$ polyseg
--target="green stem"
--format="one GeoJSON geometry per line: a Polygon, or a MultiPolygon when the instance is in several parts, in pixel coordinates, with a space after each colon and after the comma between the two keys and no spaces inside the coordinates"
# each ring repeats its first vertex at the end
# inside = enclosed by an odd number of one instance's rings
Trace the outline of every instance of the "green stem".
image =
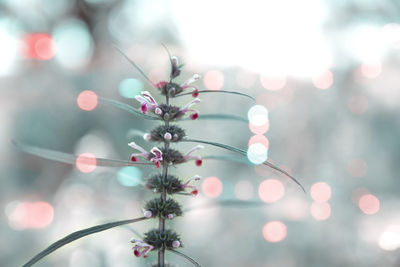
{"type": "MultiPolygon", "coordinates": [[[[164,267],[165,265],[165,247],[161,247],[158,252],[158,267],[164,267]]],[[[160,232],[164,232],[165,230],[165,218],[163,218],[159,217],[159,228],[160,232]]],[[[167,178],[168,174],[168,166],[167,164],[163,164],[162,174],[164,182],[167,178]]],[[[163,191],[160,196],[161,200],[165,201],[166,199],[166,193],[167,192],[163,191]]],[[[169,141],[164,141],[164,148],[167,149],[169,148],[169,141]]],[[[169,98],[167,94],[166,99],[166,103],[168,106],[169,102],[169,98]]],[[[169,121],[165,120],[165,126],[169,126],[169,121]]]]}

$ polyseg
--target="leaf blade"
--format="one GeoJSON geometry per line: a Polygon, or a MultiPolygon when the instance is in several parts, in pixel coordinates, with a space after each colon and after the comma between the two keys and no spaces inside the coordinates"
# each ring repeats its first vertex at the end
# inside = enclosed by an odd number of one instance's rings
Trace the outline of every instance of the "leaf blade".
{"type": "MultiPolygon", "coordinates": [[[[54,161],[75,165],[77,157],[76,155],[58,151],[28,145],[12,140],[12,143],[20,150],[31,155],[54,161]]],[[[136,163],[128,161],[123,160],[111,159],[99,158],[85,157],[81,157],[79,163],[86,165],[91,165],[107,167],[122,167],[126,166],[147,165],[152,165],[152,163],[144,163],[136,162],[136,163]]]]}
{"type": "MultiPolygon", "coordinates": [[[[242,96],[249,98],[254,101],[256,101],[257,100],[253,97],[249,95],[242,93],[234,91],[220,90],[200,90],[195,92],[196,93],[219,93],[232,94],[242,96]]],[[[190,95],[194,93],[192,92],[186,92],[188,93],[184,93],[174,96],[177,97],[186,95],[190,95]]]]}
{"type": "Polygon", "coordinates": [[[113,222],[99,225],[88,228],[74,232],[55,242],[48,247],[44,250],[39,253],[26,263],[22,267],[27,267],[31,266],[46,256],[50,254],[59,248],[69,243],[86,236],[92,234],[107,230],[121,225],[132,223],[148,219],[148,218],[144,217],[133,219],[113,222]]]}
{"type": "MultiPolygon", "coordinates": [[[[248,119],[246,118],[235,115],[227,114],[199,114],[199,116],[197,119],[197,120],[201,119],[212,120],[231,120],[238,121],[246,123],[249,123],[248,119]]],[[[189,118],[185,118],[181,120],[192,120],[189,118]]]]}
{"type": "Polygon", "coordinates": [[[149,83],[149,84],[155,88],[156,88],[155,84],[153,83],[140,67],[124,53],[120,48],[115,45],[113,45],[116,50],[134,67],[149,83]]]}
{"type": "Polygon", "coordinates": [[[129,105],[115,100],[103,97],[98,97],[99,102],[111,105],[121,110],[123,110],[135,115],[141,116],[143,118],[150,120],[160,120],[160,118],[153,116],[147,115],[142,113],[136,109],[129,105]]]}
{"type": "Polygon", "coordinates": [[[241,163],[249,165],[255,165],[246,158],[229,155],[210,155],[208,156],[203,156],[202,159],[210,159],[221,160],[235,162],[241,163]]]}
{"type": "MultiPolygon", "coordinates": [[[[234,152],[238,153],[244,156],[247,156],[247,152],[241,149],[228,145],[220,143],[193,139],[185,139],[181,141],[184,142],[190,142],[201,143],[211,145],[225,149],[234,152]]],[[[261,163],[283,174],[288,177],[293,181],[302,189],[305,194],[307,192],[306,191],[302,184],[294,177],[287,172],[280,168],[276,166],[272,163],[268,161],[261,163]]]]}
{"type": "Polygon", "coordinates": [[[170,249],[167,250],[171,252],[172,252],[186,259],[191,262],[194,266],[199,267],[201,267],[201,265],[195,261],[195,260],[183,253],[176,250],[170,249]]]}

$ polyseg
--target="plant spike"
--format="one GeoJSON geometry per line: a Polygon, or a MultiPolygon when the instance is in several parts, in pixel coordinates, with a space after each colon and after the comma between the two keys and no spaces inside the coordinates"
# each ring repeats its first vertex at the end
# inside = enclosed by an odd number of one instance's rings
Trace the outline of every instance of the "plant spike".
{"type": "MultiPolygon", "coordinates": [[[[179,84],[174,82],[174,78],[179,76],[183,65],[178,63],[178,58],[172,56],[166,46],[162,44],[168,55],[171,65],[170,81],[161,81],[156,84],[151,81],[141,68],[116,46],[114,46],[152,86],[165,96],[165,103],[158,104],[156,100],[149,91],[142,91],[140,95],[134,96],[141,106],[137,109],[124,103],[100,96],[99,101],[148,120],[161,120],[162,124],[148,132],[132,131],[128,135],[132,138],[142,135],[144,141],[162,143],[162,146],[155,146],[151,148],[145,148],[135,142],[129,142],[129,146],[136,151],[131,154],[130,161],[96,158],[96,163],[86,160],[86,164],[115,167],[142,165],[152,165],[162,170],[145,181],[145,187],[160,195],[145,204],[142,211],[144,216],[140,218],[104,224],[92,227],[75,232],[54,243],[26,263],[24,267],[30,266],[59,248],[77,239],[118,226],[152,218],[158,219],[158,227],[147,232],[142,235],[135,233],[140,239],[132,238],[133,254],[137,257],[147,258],[151,251],[158,251],[157,264],[151,266],[164,267],[171,266],[165,263],[165,251],[169,251],[183,257],[195,266],[201,266],[194,259],[177,250],[183,246],[180,236],[176,232],[166,228],[167,221],[182,215],[186,211],[201,208],[210,208],[218,205],[222,206],[249,207],[265,205],[265,202],[253,201],[224,200],[207,203],[199,207],[184,210],[171,196],[175,194],[190,196],[196,196],[199,191],[195,183],[202,178],[198,175],[182,180],[169,173],[169,166],[184,163],[193,160],[196,166],[201,166],[203,158],[233,161],[248,164],[252,163],[246,159],[230,156],[215,156],[201,157],[195,154],[196,150],[203,149],[203,145],[197,145],[186,152],[182,153],[170,147],[170,143],[179,142],[193,142],[211,145],[247,156],[246,151],[235,147],[215,142],[191,139],[187,138],[183,129],[172,123],[179,120],[185,120],[187,115],[191,120],[202,119],[234,120],[248,123],[248,119],[229,114],[201,114],[191,107],[201,101],[196,96],[205,93],[217,93],[232,94],[246,97],[256,101],[253,97],[243,93],[223,90],[216,91],[208,90],[200,91],[191,84],[200,79],[200,75],[196,74],[184,82],[179,84]],[[171,98],[191,94],[195,98],[184,106],[180,107],[170,104],[171,98]],[[184,91],[190,88],[194,90],[191,92],[184,91]],[[138,162],[140,158],[147,162],[138,162]]],[[[71,154],[26,145],[13,141],[14,145],[23,151],[33,155],[52,160],[75,164],[76,156],[71,154]]],[[[305,191],[303,187],[293,176],[266,160],[263,164],[289,177],[305,191]]]]}

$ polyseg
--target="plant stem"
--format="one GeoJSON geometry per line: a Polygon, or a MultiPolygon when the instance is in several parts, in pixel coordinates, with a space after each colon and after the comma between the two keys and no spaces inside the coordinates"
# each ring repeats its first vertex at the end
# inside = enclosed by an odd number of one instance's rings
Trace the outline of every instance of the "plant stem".
{"type": "MultiPolygon", "coordinates": [[[[165,265],[165,247],[161,247],[158,252],[158,267],[164,267],[165,265]]],[[[160,232],[164,232],[165,230],[165,218],[160,217],[159,220],[159,228],[160,232]]],[[[164,182],[167,178],[168,172],[168,166],[167,164],[163,164],[162,174],[164,182]]],[[[166,199],[166,192],[164,191],[162,192],[161,193],[161,200],[165,201],[166,199]]],[[[169,141],[165,140],[164,143],[164,149],[168,149],[169,147],[169,141]]],[[[166,103],[168,106],[169,102],[169,98],[167,94],[166,96],[166,103]]],[[[169,121],[165,119],[165,126],[169,126],[169,121]]]]}

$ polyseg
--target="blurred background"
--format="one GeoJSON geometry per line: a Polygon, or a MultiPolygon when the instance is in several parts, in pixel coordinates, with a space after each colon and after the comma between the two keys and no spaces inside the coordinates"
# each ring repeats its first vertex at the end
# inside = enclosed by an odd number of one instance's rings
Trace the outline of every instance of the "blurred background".
{"type": "MultiPolygon", "coordinates": [[[[182,234],[183,252],[197,260],[202,266],[308,266],[400,266],[400,215],[399,211],[400,109],[400,2],[396,0],[306,1],[285,0],[277,1],[220,1],[50,0],[0,0],[0,208],[0,266],[19,266],[56,240],[72,232],[105,222],[140,217],[144,202],[152,198],[153,193],[143,188],[142,181],[156,170],[151,167],[107,168],[65,164],[26,155],[11,145],[11,138],[32,145],[78,155],[85,153],[112,159],[128,159],[133,150],[126,145],[133,140],[148,149],[154,146],[135,136],[136,131],[150,131],[157,123],[146,121],[113,107],[98,103],[97,96],[108,97],[138,107],[138,102],[133,99],[141,90],[148,90],[161,102],[162,98],[113,46],[117,46],[141,67],[151,80],[158,81],[168,78],[169,60],[163,44],[186,65],[178,81],[182,82],[198,72],[203,78],[195,84],[201,90],[229,90],[247,93],[256,98],[256,103],[238,96],[213,93],[200,95],[202,102],[196,106],[202,114],[216,113],[233,114],[246,118],[250,122],[209,120],[185,121],[180,124],[191,138],[221,142],[245,149],[254,165],[205,159],[200,169],[192,162],[172,168],[171,172],[185,179],[197,174],[202,176],[197,197],[177,197],[184,207],[195,207],[211,201],[226,200],[260,201],[266,205],[246,208],[217,206],[207,209],[195,209],[168,224],[182,234]],[[256,163],[267,158],[293,175],[306,187],[306,195],[292,180],[256,163]]],[[[36,266],[121,266],[147,266],[156,261],[156,252],[145,260],[134,257],[129,239],[156,226],[156,222],[129,225],[86,237],[64,247],[39,262],[36,266]]],[[[199,155],[231,155],[231,152],[206,146],[199,155]]],[[[174,254],[167,254],[167,260],[177,266],[192,266],[174,254]]],[[[178,106],[191,101],[191,95],[172,100],[178,106]]],[[[195,145],[185,143],[178,146],[183,151],[195,145]]]]}

